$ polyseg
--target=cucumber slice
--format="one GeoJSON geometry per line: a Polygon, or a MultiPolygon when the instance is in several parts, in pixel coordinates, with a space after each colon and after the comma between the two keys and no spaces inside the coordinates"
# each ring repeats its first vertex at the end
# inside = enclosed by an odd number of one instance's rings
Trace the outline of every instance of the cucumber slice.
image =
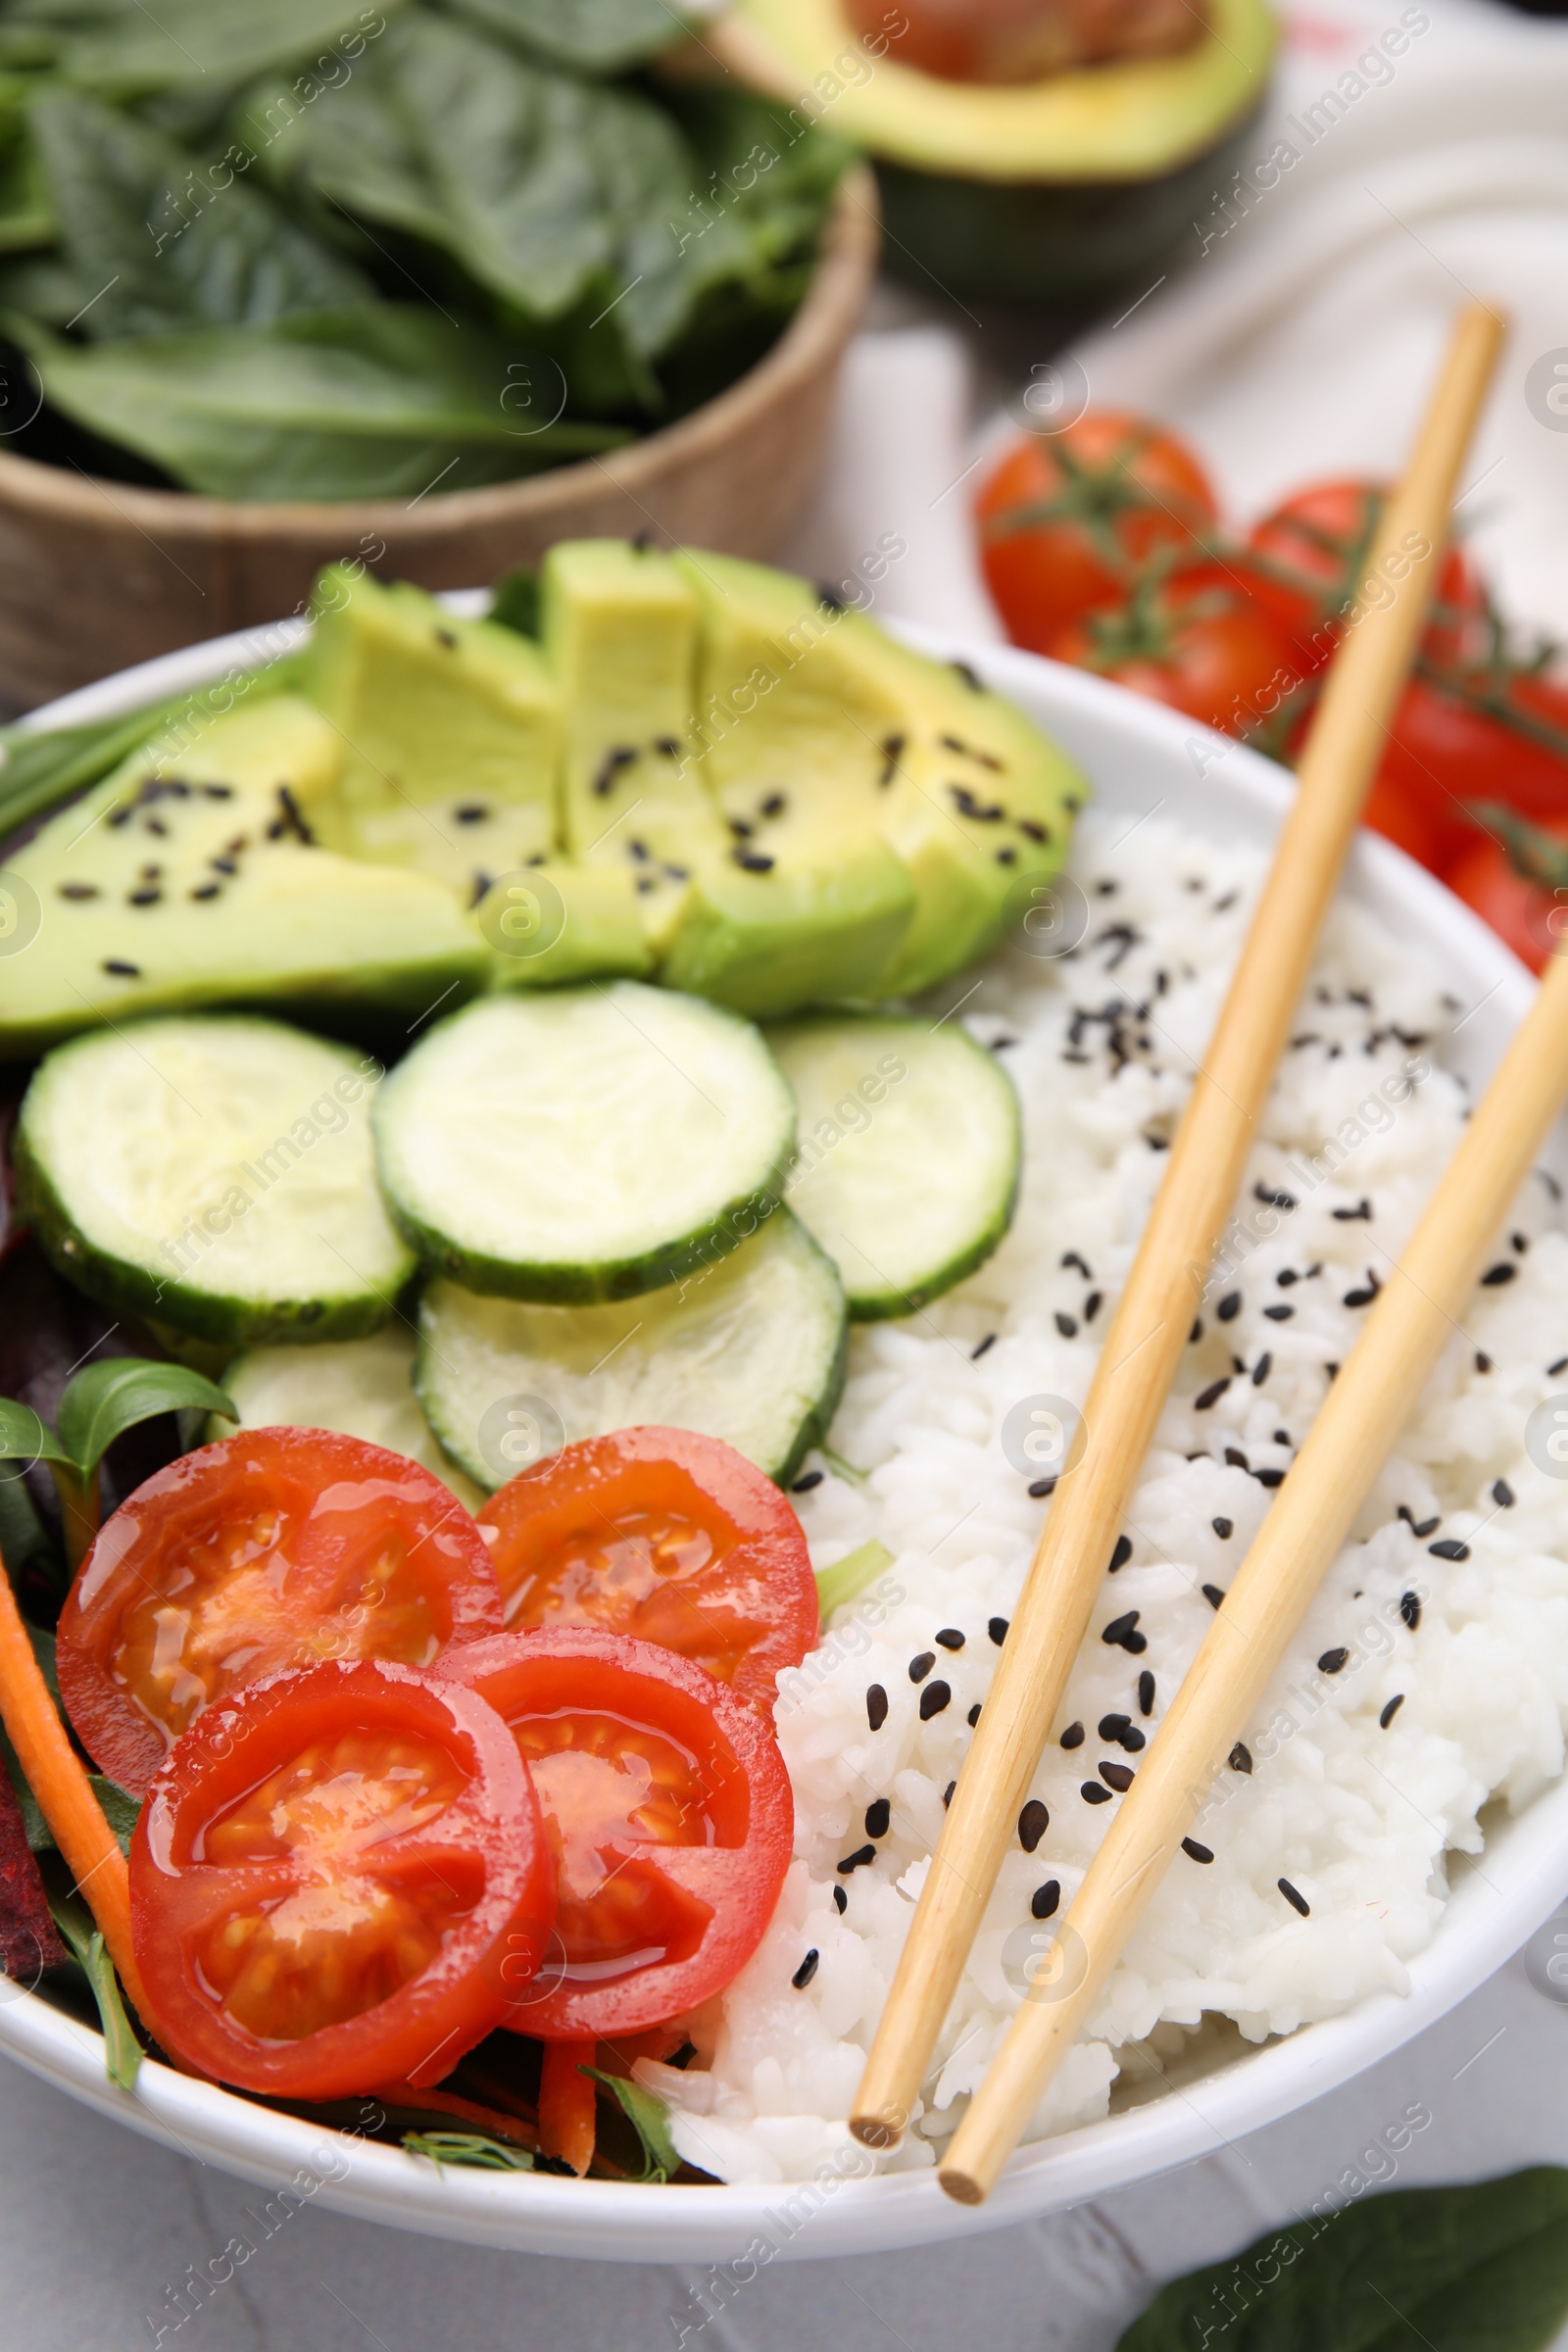
{"type": "Polygon", "coordinates": [[[782,1025],[769,1032],[769,1042],[799,1101],[800,1140],[785,1185],[791,1205],[839,1266],[854,1320],[906,1316],[966,1276],[994,1250],[1012,1219],[1020,1172],[1020,1121],[1015,1090],[996,1058],[955,1025],[934,1029],[918,1018],[830,1015],[782,1025]]]}
{"type": "Polygon", "coordinates": [[[103,1302],[232,1348],[276,1340],[357,1338],[378,1327],[416,1262],[387,1217],[375,1184],[368,1110],[381,1066],[369,1056],[257,1016],[157,1017],[81,1037],[51,1052],[31,1080],[19,1118],[15,1150],[23,1201],[49,1257],[70,1281],[103,1302]]]}
{"type": "Polygon", "coordinates": [[[790,1091],[759,1032],[736,1015],[700,1000],[625,981],[615,984],[485,1000],[451,1017],[415,1048],[381,1089],[372,1118],[381,1180],[398,1225],[426,1261],[475,1292],[564,1304],[626,1298],[671,1283],[755,1230],[762,1200],[771,1197],[795,1131],[790,1091]]]}
{"type": "MultiPolygon", "coordinates": [[[[240,1408],[241,1427],[302,1426],[341,1432],[409,1457],[448,1485],[466,1510],[477,1510],[482,1492],[450,1462],[427,1424],[413,1387],[417,1343],[411,1327],[397,1321],[368,1339],[313,1347],[291,1346],[258,1348],[239,1357],[223,1375],[227,1394],[240,1408]]],[[[225,1436],[234,1425],[214,1415],[210,1435],[225,1436]]]]}
{"type": "Polygon", "coordinates": [[[481,1298],[440,1279],[423,1294],[416,1387],[430,1424],[453,1459],[488,1489],[503,1484],[516,1469],[500,1448],[511,1408],[549,1432],[547,1444],[561,1444],[646,1422],[688,1429],[722,1439],[782,1484],[827,1429],[843,1386],[847,1329],[843,1292],[833,1265],[787,1209],[776,1208],[753,1239],[679,1284],[628,1302],[566,1309],[481,1298]]]}

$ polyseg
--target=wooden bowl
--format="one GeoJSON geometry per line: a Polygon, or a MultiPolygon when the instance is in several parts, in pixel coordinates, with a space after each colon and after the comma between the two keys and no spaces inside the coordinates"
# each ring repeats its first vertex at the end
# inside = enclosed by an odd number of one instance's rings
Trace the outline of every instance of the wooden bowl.
{"type": "Polygon", "coordinates": [[[18,710],[181,646],[299,610],[322,564],[376,548],[375,569],[436,590],[485,583],[566,537],[656,532],[660,538],[756,558],[770,555],[796,515],[818,465],[842,353],[858,319],[875,267],[880,235],[874,180],[863,167],[846,176],[826,225],[820,261],[806,298],[774,348],[729,389],[679,421],[605,457],[513,482],[422,500],[266,504],[133,487],[0,452],[0,701],[18,710]]]}

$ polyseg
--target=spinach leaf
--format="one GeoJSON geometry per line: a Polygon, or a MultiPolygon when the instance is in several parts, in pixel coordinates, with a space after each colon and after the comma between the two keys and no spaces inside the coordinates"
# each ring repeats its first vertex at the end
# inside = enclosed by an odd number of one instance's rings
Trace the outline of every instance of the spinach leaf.
{"type": "Polygon", "coordinates": [[[274,66],[311,61],[327,52],[342,66],[361,53],[403,0],[379,0],[371,7],[355,0],[160,0],[156,9],[126,5],[124,0],[12,0],[6,28],[13,42],[31,31],[36,41],[28,62],[53,62],[75,83],[123,97],[192,84],[231,88],[274,66]]]}
{"type": "Polygon", "coordinates": [[[35,149],[28,134],[25,109],[33,84],[25,77],[0,74],[0,253],[22,252],[47,246],[55,235],[55,221],[35,149]]]}
{"type": "Polygon", "coordinates": [[[615,73],[686,36],[690,28],[688,16],[669,0],[451,0],[459,12],[495,34],[550,62],[589,73],[615,73]]]}
{"type": "Polygon", "coordinates": [[[33,100],[29,118],[65,251],[74,272],[94,289],[79,321],[82,333],[96,340],[157,335],[186,328],[267,323],[292,314],[329,309],[356,302],[369,289],[348,261],[326,251],[285,218],[267,194],[236,179],[228,164],[198,173],[188,150],[93,99],[66,88],[46,87],[33,100]]]}
{"type": "Polygon", "coordinates": [[[322,500],[416,496],[506,479],[620,444],[625,431],[601,425],[564,423],[518,439],[501,403],[508,383],[506,348],[479,330],[448,322],[433,309],[380,303],[289,318],[267,326],[225,328],[78,349],[13,316],[8,329],[30,358],[48,401],[78,423],[154,461],[186,487],[223,499],[322,500]]]}
{"type": "Polygon", "coordinates": [[[583,2066],[577,2070],[606,2087],[614,2096],[636,2132],[645,2156],[644,2181],[665,2181],[680,2168],[681,2159],[670,2135],[667,2105],[659,2096],[633,2081],[611,2075],[595,2067],[583,2066]]]}
{"type": "Polygon", "coordinates": [[[1541,2166],[1482,2184],[1391,2192],[1262,2237],[1237,2259],[1197,2272],[1169,2285],[1121,2338],[1116,2352],[1186,2352],[1204,2344],[1216,2352],[1403,2352],[1421,2342],[1432,2352],[1538,2352],[1551,2340],[1568,2309],[1568,2170],[1541,2166]]]}

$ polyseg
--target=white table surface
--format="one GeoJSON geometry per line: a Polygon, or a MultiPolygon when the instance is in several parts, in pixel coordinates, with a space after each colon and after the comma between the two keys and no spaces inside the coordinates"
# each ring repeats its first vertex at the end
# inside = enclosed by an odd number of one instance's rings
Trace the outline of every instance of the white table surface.
{"type": "MultiPolygon", "coordinates": [[[[170,2293],[240,2232],[255,2241],[266,2193],[119,2131],[0,2060],[0,2345],[86,2352],[678,2352],[677,2313],[690,2324],[696,2275],[683,2270],[514,2256],[399,2233],[306,2207],[290,2215],[224,2285],[180,2323],[170,2293]]],[[[1168,2277],[1231,2253],[1333,2190],[1371,2140],[1417,2101],[1433,2118],[1398,2161],[1397,2186],[1489,2178],[1534,2162],[1568,2163],[1568,2005],[1536,1989],[1521,1954],[1442,2023],[1366,2075],[1301,2112],[1161,2179],[1038,2224],[961,2242],[874,2259],[805,2262],[762,2272],[718,2320],[686,2337],[685,2352],[946,2352],[962,2343],[993,2352],[1111,2352],[1119,2333],[1168,2277]]]]}

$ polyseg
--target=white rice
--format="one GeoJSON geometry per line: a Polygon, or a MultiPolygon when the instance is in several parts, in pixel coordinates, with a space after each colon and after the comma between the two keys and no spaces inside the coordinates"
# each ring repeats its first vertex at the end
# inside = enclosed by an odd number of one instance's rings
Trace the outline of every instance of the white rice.
{"type": "MultiPolygon", "coordinates": [[[[1091,815],[1073,858],[1094,917],[1084,949],[1055,964],[999,956],[964,1016],[981,1042],[1001,1040],[1026,1114],[1023,1193],[1011,1234],[979,1273],[920,1316],[858,1330],[833,1446],[870,1474],[860,1486],[831,1473],[799,1501],[817,1567],[877,1536],[895,1561],[783,1687],[777,1726],[797,1795],[797,1853],[772,1927],[750,1965],[698,2022],[694,2069],[641,2068],[673,2106],[675,2142],[691,2162],[732,2182],[802,2179],[846,2146],[848,2114],[944,1810],[998,1655],[987,1622],[1010,1614],[1047,1505],[1033,1498],[999,1443],[1009,1407],[1041,1393],[1080,1400],[1165,1158],[1147,1139],[1169,1135],[1240,942],[1261,860],[1147,821],[1120,848],[1091,815]],[[920,1691],[940,1677],[952,1701],[922,1723],[920,1691]],[[864,1814],[890,1799],[890,1828],[868,1838],[864,1814]],[[866,1692],[886,1690],[886,1722],[869,1730],[866,1692]],[[917,1688],[909,1661],[934,1649],[937,1662],[917,1688]],[[837,1865],[869,1842],[876,1858],[844,1874],[837,1865]],[[1118,1005],[1117,1047],[1107,1022],[1072,1020],[1118,1005]]],[[[1568,1487],[1534,1468],[1523,1451],[1528,1412],[1563,1383],[1545,1370],[1568,1350],[1568,1249],[1548,1178],[1529,1182],[1493,1255],[1512,1279],[1482,1288],[1246,1738],[1253,1769],[1226,1771],[1197,1835],[1215,1854],[1209,1867],[1178,1858],[1031,2127],[1034,2138],[1103,2116],[1125,2046],[1222,2016],[1255,2042],[1406,1983],[1406,1963],[1430,1941],[1446,1901],[1445,1851],[1481,1848],[1480,1809],[1495,1795],[1518,1807],[1563,1769],[1568,1686],[1568,1487]],[[1463,1561],[1434,1556],[1428,1542],[1466,1544],[1463,1561]],[[1284,1877],[1310,1908],[1303,1918],[1279,1891],[1284,1877]]],[[[1131,1556],[1104,1584],[1095,1628],[1136,1608],[1145,1653],[1088,1640],[1034,1786],[1051,1825],[1033,1854],[1013,1843],[946,2026],[922,2110],[894,2166],[930,2166],[1000,2042],[1021,1987],[1015,1957],[1036,1891],[1054,1880],[1064,1913],[1114,1810],[1082,1797],[1102,1759],[1138,1761],[1096,1728],[1108,1711],[1152,1735],[1201,1638],[1270,1501],[1254,1472],[1287,1466],[1365,1317],[1343,1298],[1367,1288],[1401,1245],[1459,1134],[1465,1092],[1440,1061],[1458,1011],[1429,964],[1344,904],[1336,910],[1244,1183],[1245,1259],[1213,1285],[1127,1516],[1131,1556]],[[1139,1711],[1139,1675],[1156,1684],[1152,1717],[1139,1711]],[[1203,1410],[1194,1400],[1227,1373],[1232,1384],[1203,1410]],[[1270,1213],[1253,1188],[1298,1201],[1270,1213]],[[1077,1721],[1087,1738],[1067,1751],[1058,1735],[1077,1721]]]]}

